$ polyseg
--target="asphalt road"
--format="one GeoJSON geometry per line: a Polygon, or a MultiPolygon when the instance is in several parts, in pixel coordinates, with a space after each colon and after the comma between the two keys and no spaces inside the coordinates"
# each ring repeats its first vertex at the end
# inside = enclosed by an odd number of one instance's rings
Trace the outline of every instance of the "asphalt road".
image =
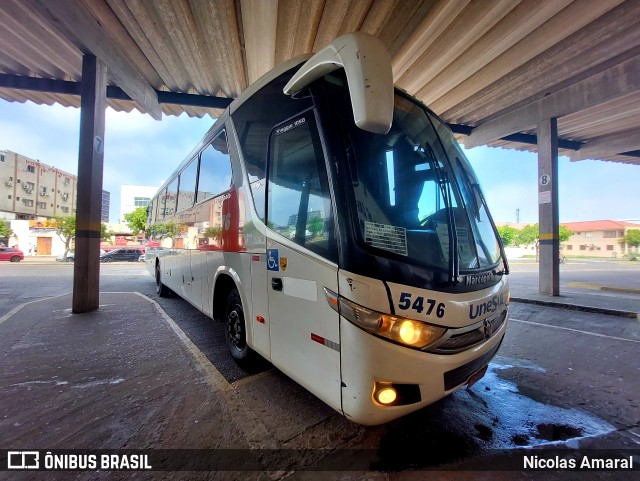
{"type": "MultiPolygon", "coordinates": [[[[560,265],[560,281],[563,288],[576,289],[570,284],[574,283],[583,283],[593,285],[634,289],[640,291],[640,262],[616,261],[608,261],[591,259],[587,260],[572,260],[560,265]]],[[[519,259],[510,262],[511,274],[509,283],[524,284],[529,283],[537,286],[538,276],[538,264],[532,260],[519,259]]]]}
{"type": "MultiPolygon", "coordinates": [[[[265,361],[249,372],[238,367],[226,352],[221,325],[206,317],[180,298],[159,298],[155,293],[154,281],[141,263],[101,265],[101,292],[139,292],[157,301],[215,367],[255,411],[280,446],[313,446],[334,449],[371,449],[377,454],[380,469],[395,473],[380,479],[424,479],[411,472],[448,464],[460,469],[471,469],[478,460],[491,464],[496,456],[523,448],[558,447],[615,449],[627,453],[640,453],[640,323],[635,320],[514,303],[510,307],[510,325],[502,346],[487,375],[470,391],[460,390],[442,401],[396,421],[375,428],[352,425],[265,361]]],[[[71,292],[73,265],[7,264],[0,265],[0,317],[21,303],[71,292]]],[[[599,281],[637,283],[637,270],[586,263],[562,266],[564,282],[594,282],[592,272],[597,272],[599,281]]],[[[513,282],[528,282],[534,264],[513,265],[513,282]]],[[[636,479],[632,472],[597,472],[599,479],[636,479]]],[[[529,479],[531,473],[497,472],[491,479],[529,479]]],[[[540,479],[566,479],[563,474],[545,471],[540,479]]],[[[348,479],[378,479],[369,475],[349,475],[348,479]]],[[[450,472],[446,479],[471,479],[463,473],[457,477],[450,472]]],[[[309,479],[306,472],[298,472],[290,478],[309,479]]],[[[575,473],[582,480],[589,474],[575,473]]]]}

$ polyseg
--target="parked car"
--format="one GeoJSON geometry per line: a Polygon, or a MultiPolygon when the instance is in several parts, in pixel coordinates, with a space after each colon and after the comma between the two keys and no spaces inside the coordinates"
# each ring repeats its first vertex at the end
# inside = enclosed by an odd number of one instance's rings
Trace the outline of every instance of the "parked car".
{"type": "Polygon", "coordinates": [[[113,250],[102,255],[101,254],[100,261],[102,262],[106,262],[129,261],[134,262],[139,260],[140,256],[145,254],[140,249],[134,248],[121,248],[119,249],[113,250]]]}
{"type": "Polygon", "coordinates": [[[75,258],[75,253],[73,252],[68,252],[66,258],[63,257],[63,255],[56,257],[56,261],[61,262],[73,262],[75,258]]]}
{"type": "MultiPolygon", "coordinates": [[[[66,260],[62,258],[64,257],[63,256],[58,256],[55,261],[64,262],[74,262],[75,258],[75,252],[70,250],[67,254],[66,260]]],[[[102,249],[100,249],[100,256],[102,256],[106,252],[102,249]]]]}
{"type": "Polygon", "coordinates": [[[0,247],[0,261],[5,261],[18,262],[24,259],[24,253],[19,249],[15,247],[0,247]]]}
{"type": "Polygon", "coordinates": [[[143,253],[139,256],[138,261],[141,262],[145,262],[146,260],[146,255],[147,254],[143,253]]]}

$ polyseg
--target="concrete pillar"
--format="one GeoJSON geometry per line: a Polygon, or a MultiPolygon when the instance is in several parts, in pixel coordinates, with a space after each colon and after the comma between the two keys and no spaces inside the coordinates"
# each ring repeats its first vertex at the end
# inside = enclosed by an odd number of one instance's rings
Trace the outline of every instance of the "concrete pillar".
{"type": "Polygon", "coordinates": [[[541,122],[537,125],[538,159],[538,192],[539,216],[539,291],[544,294],[559,296],[559,220],[558,197],[558,156],[557,119],[553,118],[541,122]]]}
{"type": "Polygon", "coordinates": [[[103,169],[106,92],[106,67],[93,55],[85,54],[82,62],[81,107],[77,191],[75,253],[72,313],[91,312],[99,307],[99,272],[100,266],[99,257],[103,169]]]}

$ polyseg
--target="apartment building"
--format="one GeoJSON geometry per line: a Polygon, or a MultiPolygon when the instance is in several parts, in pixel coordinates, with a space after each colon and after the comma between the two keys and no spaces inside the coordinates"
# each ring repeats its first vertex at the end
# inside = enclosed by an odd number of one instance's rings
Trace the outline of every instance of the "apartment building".
{"type": "Polygon", "coordinates": [[[56,216],[64,216],[74,214],[76,209],[77,181],[77,176],[8,150],[0,152],[0,217],[6,219],[18,219],[31,220],[56,216]]]}
{"type": "Polygon", "coordinates": [[[573,234],[567,241],[563,242],[561,249],[563,254],[569,256],[589,256],[615,258],[637,251],[637,249],[626,244],[623,239],[627,231],[632,229],[636,229],[640,230],[640,224],[619,221],[607,220],[594,220],[596,221],[574,222],[561,224],[572,230],[573,234]]]}
{"type": "Polygon", "coordinates": [[[131,185],[122,184],[121,188],[120,215],[119,219],[122,224],[124,221],[124,215],[131,212],[140,207],[146,207],[160,188],[157,186],[131,185]]]}
{"type": "Polygon", "coordinates": [[[102,190],[102,196],[101,217],[101,221],[108,223],[110,219],[109,220],[110,212],[110,192],[108,191],[102,190]]]}

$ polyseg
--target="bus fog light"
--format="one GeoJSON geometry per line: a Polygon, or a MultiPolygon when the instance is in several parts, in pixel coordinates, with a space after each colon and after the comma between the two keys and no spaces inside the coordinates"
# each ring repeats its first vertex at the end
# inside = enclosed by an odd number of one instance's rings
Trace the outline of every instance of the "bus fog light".
{"type": "Polygon", "coordinates": [[[397,396],[396,390],[392,387],[388,386],[381,386],[375,393],[375,397],[376,401],[383,405],[387,405],[392,404],[396,400],[397,396]]]}

